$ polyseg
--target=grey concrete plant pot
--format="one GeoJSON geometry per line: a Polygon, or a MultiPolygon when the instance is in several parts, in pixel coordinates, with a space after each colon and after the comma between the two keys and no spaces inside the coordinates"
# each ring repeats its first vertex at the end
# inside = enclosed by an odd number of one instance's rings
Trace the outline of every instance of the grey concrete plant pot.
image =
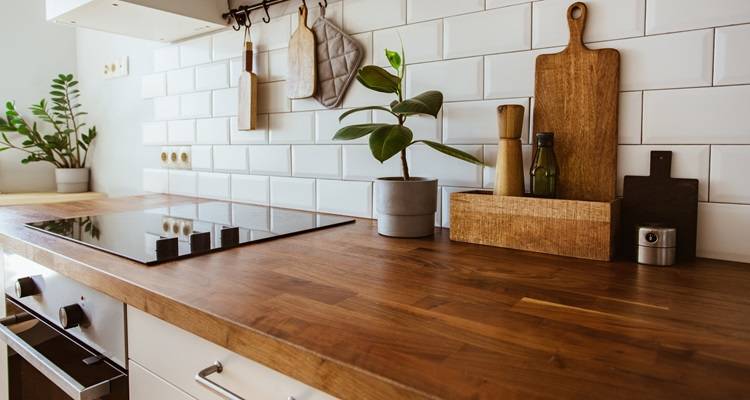
{"type": "Polygon", "coordinates": [[[437,195],[438,183],[437,179],[425,178],[412,178],[406,181],[399,177],[380,178],[375,181],[376,189],[376,210],[378,217],[378,233],[385,236],[403,238],[412,238],[429,236],[434,233],[434,220],[437,207],[437,195]]]}
{"type": "Polygon", "coordinates": [[[56,168],[55,173],[58,194],[59,193],[78,193],[87,192],[89,189],[89,179],[90,173],[89,168],[56,168]]]}

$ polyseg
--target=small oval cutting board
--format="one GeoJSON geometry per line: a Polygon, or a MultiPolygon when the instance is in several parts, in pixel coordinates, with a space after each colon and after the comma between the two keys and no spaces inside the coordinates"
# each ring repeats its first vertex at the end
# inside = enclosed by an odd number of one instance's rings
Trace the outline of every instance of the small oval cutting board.
{"type": "Polygon", "coordinates": [[[578,2],[571,5],[566,12],[571,36],[568,47],[559,53],[539,56],[536,61],[535,107],[534,114],[534,132],[553,132],[555,136],[555,151],[560,169],[558,180],[558,197],[564,199],[607,202],[614,201],[616,196],[617,138],[620,55],[616,49],[603,49],[591,50],[582,43],[587,14],[585,3],[578,2]]]}
{"type": "Polygon", "coordinates": [[[298,99],[311,97],[316,93],[317,77],[316,47],[314,34],[307,25],[308,9],[304,3],[299,9],[299,20],[298,27],[291,38],[288,49],[288,72],[287,85],[288,97],[291,99],[298,99]]]}

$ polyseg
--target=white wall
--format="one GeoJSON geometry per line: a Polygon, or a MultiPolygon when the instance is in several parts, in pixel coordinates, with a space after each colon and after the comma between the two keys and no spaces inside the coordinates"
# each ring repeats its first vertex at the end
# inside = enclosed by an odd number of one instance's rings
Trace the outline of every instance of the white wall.
{"type": "MultiPolygon", "coordinates": [[[[27,116],[32,114],[27,111],[29,105],[49,96],[51,80],[60,73],[76,73],[76,40],[74,30],[45,22],[45,0],[0,1],[0,14],[2,18],[0,25],[0,53],[2,57],[0,64],[0,99],[4,116],[5,101],[15,101],[17,109],[27,116]]],[[[54,167],[45,163],[21,165],[22,153],[13,150],[0,153],[0,192],[54,191],[54,167]]]]}

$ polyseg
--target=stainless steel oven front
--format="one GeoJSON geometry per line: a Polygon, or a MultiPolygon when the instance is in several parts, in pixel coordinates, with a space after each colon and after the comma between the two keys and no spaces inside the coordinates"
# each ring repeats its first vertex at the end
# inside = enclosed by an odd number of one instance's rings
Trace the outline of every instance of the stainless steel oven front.
{"type": "Polygon", "coordinates": [[[3,373],[8,386],[7,393],[0,393],[1,400],[91,400],[98,399],[119,400],[128,399],[128,379],[126,365],[125,304],[16,254],[1,252],[5,293],[5,317],[0,320],[0,338],[7,346],[7,363],[3,373]]]}

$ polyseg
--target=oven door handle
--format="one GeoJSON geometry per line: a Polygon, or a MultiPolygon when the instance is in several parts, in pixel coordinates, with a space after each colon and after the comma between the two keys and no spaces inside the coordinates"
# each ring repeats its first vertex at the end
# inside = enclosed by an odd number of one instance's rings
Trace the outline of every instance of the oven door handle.
{"type": "Polygon", "coordinates": [[[29,319],[26,313],[20,313],[0,320],[0,339],[4,342],[42,374],[74,400],[94,400],[110,394],[110,381],[105,381],[90,387],[85,387],[78,382],[17,335],[5,325],[16,323],[20,320],[27,320],[29,319]]]}

